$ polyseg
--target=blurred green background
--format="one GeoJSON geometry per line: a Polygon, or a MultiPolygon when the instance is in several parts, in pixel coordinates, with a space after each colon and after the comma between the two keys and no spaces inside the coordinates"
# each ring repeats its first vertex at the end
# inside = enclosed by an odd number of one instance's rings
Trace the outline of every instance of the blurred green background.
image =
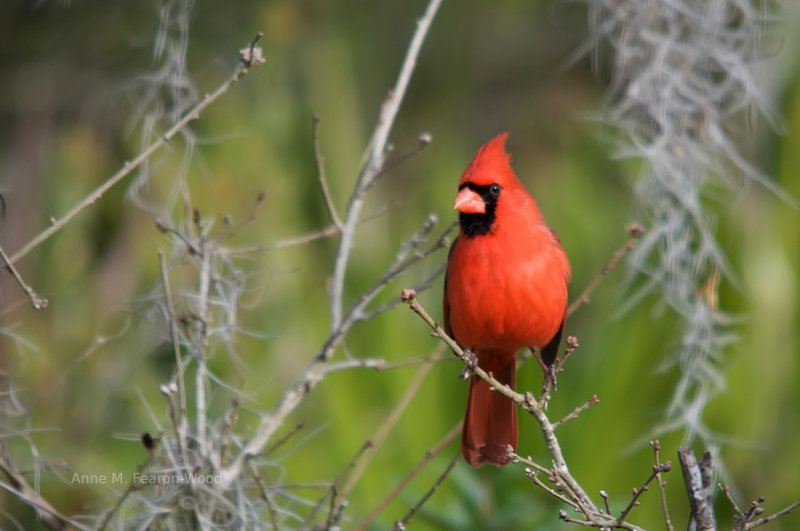
{"type": "MultiPolygon", "coordinates": [[[[358,229],[347,282],[347,302],[383,275],[400,245],[433,211],[443,227],[456,218],[451,209],[458,177],[479,145],[505,130],[515,169],[564,243],[573,265],[572,294],[578,293],[624,241],[630,215],[635,165],[614,163],[602,129],[581,117],[600,109],[607,90],[608,54],[600,54],[597,74],[588,57],[567,68],[567,58],[588,38],[586,6],[567,2],[445,2],[432,27],[391,137],[397,157],[415,148],[419,133],[430,132],[432,144],[387,174],[370,193],[364,215],[376,215],[358,229]]],[[[171,240],[155,229],[154,216],[125,199],[128,179],[17,265],[27,282],[51,303],[38,313],[7,274],[0,276],[0,377],[6,405],[0,435],[7,452],[21,470],[32,470],[31,441],[41,461],[38,487],[65,514],[99,513],[119,487],[70,484],[71,474],[131,474],[147,455],[135,437],[157,430],[140,395],[162,423],[168,422],[159,385],[169,380],[174,357],[161,329],[147,318],[147,292],[159,279],[157,251],[171,252],[171,240]]],[[[233,246],[267,243],[324,227],[329,220],[316,183],[310,116],[320,116],[320,140],[333,199],[343,213],[380,106],[395,78],[424,2],[288,1],[197,3],[191,15],[187,67],[200,93],[212,91],[232,70],[239,49],[261,30],[266,64],[254,70],[192,125],[199,141],[188,175],[194,205],[206,219],[244,219],[261,190],[267,194],[255,220],[226,243],[233,246]]],[[[136,106],[146,85],[141,76],[158,68],[152,50],[158,24],[158,6],[150,2],[17,2],[0,6],[0,189],[7,207],[0,228],[0,245],[10,255],[139,152],[140,125],[136,106]]],[[[759,187],[745,182],[740,193],[717,210],[719,238],[740,278],[737,287],[723,280],[720,305],[743,318],[735,330],[739,338],[726,353],[728,390],[712,402],[704,418],[724,442],[723,459],[743,506],[763,495],[770,513],[800,498],[800,343],[797,272],[800,267],[800,212],[759,187]]],[[[678,346],[679,321],[652,297],[621,317],[615,313],[625,296],[622,269],[609,276],[567,326],[580,342],[550,406],[550,418],[559,418],[596,392],[601,403],[558,430],[571,471],[592,496],[604,489],[617,513],[649,473],[653,457],[646,441],[662,419],[678,369],[661,370],[664,358],[678,346]]],[[[336,236],[297,247],[237,257],[248,278],[237,325],[264,335],[234,334],[227,345],[213,344],[212,370],[248,397],[243,410],[268,410],[314,355],[329,332],[327,286],[336,250],[336,236]]],[[[282,433],[302,422],[305,427],[274,454],[274,465],[263,471],[266,480],[307,486],[332,480],[369,439],[401,396],[416,370],[413,366],[380,372],[360,369],[331,373],[292,416],[282,433]]],[[[462,462],[412,521],[412,529],[560,529],[557,503],[529,483],[519,466],[471,470],[462,462]]],[[[356,525],[463,416],[466,389],[456,362],[436,364],[350,496],[343,527],[356,525]]],[[[769,66],[779,73],[769,88],[785,121],[779,135],[757,120],[735,134],[747,156],[796,198],[800,197],[800,48],[785,44],[770,57],[769,66]]],[[[349,354],[397,362],[429,354],[436,346],[423,322],[402,306],[356,326],[346,341],[349,354]]],[[[386,529],[429,489],[457,450],[455,442],[417,476],[375,522],[374,529],[386,529]]],[[[154,204],[167,205],[184,146],[178,138],[155,161],[146,194],[154,204]]],[[[440,250],[387,289],[381,301],[390,300],[446,260],[440,250]]],[[[668,475],[668,493],[675,527],[684,528],[687,503],[678,469],[668,475]]],[[[519,451],[547,463],[536,423],[522,417],[519,451]]],[[[650,491],[630,520],[647,528],[664,528],[655,492],[650,491]]],[[[33,512],[3,493],[0,509],[28,527],[37,525],[33,512]]],[[[532,363],[520,371],[519,389],[538,390],[542,374],[532,363]]],[[[217,387],[212,394],[212,415],[221,419],[234,393],[217,387]]],[[[440,315],[441,279],[419,299],[432,314],[440,315]]],[[[681,432],[662,437],[663,459],[674,459],[681,432]]],[[[770,525],[770,529],[798,529],[800,517],[796,513],[770,525]]],[[[720,498],[717,504],[721,527],[730,527],[730,507],[720,498]]],[[[310,487],[292,490],[298,498],[317,500],[322,490],[310,487]]],[[[798,13],[791,13],[780,32],[798,34],[798,13]]],[[[256,418],[242,411],[240,429],[246,435],[256,418]]]]}

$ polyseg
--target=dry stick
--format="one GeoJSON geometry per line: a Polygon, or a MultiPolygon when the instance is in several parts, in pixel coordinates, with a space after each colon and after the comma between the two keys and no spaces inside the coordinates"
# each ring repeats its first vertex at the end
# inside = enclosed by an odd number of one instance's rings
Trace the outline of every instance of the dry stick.
{"type": "MultiPolygon", "coordinates": [[[[131,494],[135,491],[147,486],[147,483],[138,483],[132,480],[125,491],[120,495],[114,505],[109,509],[108,509],[99,525],[95,529],[94,531],[104,531],[107,527],[114,515],[120,508],[131,494]]],[[[148,458],[137,467],[138,473],[141,474],[150,464],[153,460],[155,454],[154,450],[148,448],[148,458]]]]}
{"type": "MultiPolygon", "coordinates": [[[[657,479],[660,496],[660,505],[664,514],[666,527],[667,531],[673,531],[673,526],[669,514],[665,489],[666,482],[662,478],[661,472],[657,472],[657,479]]],[[[660,442],[656,440],[650,442],[650,446],[653,448],[654,456],[654,463],[656,467],[661,467],[660,456],[660,442]]],[[[671,466],[671,462],[667,460],[667,464],[671,466]]]]}
{"type": "Polygon", "coordinates": [[[254,470],[253,479],[258,487],[260,492],[260,497],[266,504],[269,512],[270,522],[274,530],[278,530],[277,510],[270,496],[269,496],[258,472],[254,470]]]}
{"type": "Polygon", "coordinates": [[[221,486],[228,489],[232,483],[241,473],[246,462],[261,452],[263,448],[286,418],[301,402],[304,398],[326,375],[329,360],[352,326],[359,321],[367,306],[372,302],[388,283],[396,278],[412,265],[424,259],[435,251],[443,248],[443,235],[426,249],[415,253],[410,253],[422,244],[435,225],[435,217],[430,217],[421,229],[403,247],[386,273],[353,304],[340,325],[327,339],[305,369],[279,400],[276,406],[269,412],[260,414],[259,423],[252,437],[229,466],[221,470],[221,486]]]}
{"type": "MultiPolygon", "coordinates": [[[[408,406],[432,368],[433,364],[429,362],[419,366],[412,380],[407,386],[403,395],[375,433],[371,440],[372,445],[357,464],[338,496],[342,500],[347,500],[350,492],[358,481],[373,457],[384,442],[392,429],[398,422],[402,414],[408,406]]],[[[441,343],[431,355],[437,357],[443,353],[445,344],[441,343]]]]}
{"type": "MultiPolygon", "coordinates": [[[[696,529],[717,529],[710,489],[711,485],[707,485],[704,479],[709,475],[703,473],[694,453],[691,449],[683,449],[679,448],[678,453],[680,465],[682,470],[690,505],[690,522],[694,522],[696,529]]],[[[710,467],[710,453],[706,452],[709,456],[708,460],[704,457],[702,461],[705,467],[710,467]]]]}
{"type": "Polygon", "coordinates": [[[13,265],[1,246],[0,249],[0,257],[5,265],[9,270],[13,277],[17,282],[29,298],[32,306],[34,309],[38,310],[46,308],[48,304],[48,300],[44,297],[40,297],[33,289],[30,285],[26,284],[17,270],[13,265]]]}
{"type": "MultiPolygon", "coordinates": [[[[727,486],[722,487],[721,483],[719,486],[723,492],[725,496],[733,508],[735,513],[734,518],[735,523],[738,521],[742,523],[742,525],[738,527],[743,528],[747,520],[745,514],[738,505],[734,499],[730,492],[730,487],[726,485],[727,486]]],[[[734,529],[736,529],[738,525],[734,525],[734,529]]]]}
{"type": "Polygon", "coordinates": [[[175,375],[175,383],[178,389],[179,401],[179,405],[178,418],[175,426],[177,433],[178,452],[182,459],[185,467],[188,463],[188,457],[186,453],[188,448],[187,443],[186,436],[188,432],[188,424],[186,394],[185,390],[183,361],[180,350],[180,344],[176,321],[174,314],[174,307],[168,274],[164,257],[163,252],[158,251],[162,283],[165,295],[166,303],[166,310],[170,327],[176,362],[175,375]]]}
{"type": "Polygon", "coordinates": [[[343,319],[343,301],[345,276],[353,242],[355,230],[359,222],[367,191],[382,170],[388,138],[412,75],[422,45],[442,0],[431,0],[428,5],[424,14],[417,22],[417,28],[412,38],[395,85],[388,95],[382,107],[375,130],[369,143],[369,153],[361,168],[350,200],[342,229],[332,277],[331,292],[331,333],[339,328],[343,319]]]}
{"type": "Polygon", "coordinates": [[[87,196],[61,218],[52,222],[50,226],[30,241],[21,249],[11,256],[7,263],[13,264],[25,256],[65,226],[75,217],[102,197],[102,195],[114,186],[151,156],[156,151],[168,142],[171,138],[192,121],[198,119],[202,111],[222,95],[228,91],[230,87],[248,73],[251,66],[256,66],[265,62],[260,56],[260,48],[254,47],[257,38],[249,44],[250,50],[250,58],[242,57],[232,73],[214,92],[207,94],[177,122],[154,142],[140,153],[133,159],[124,163],[122,168],[87,196]]]}
{"type": "Polygon", "coordinates": [[[343,226],[341,220],[338,215],[329,190],[324,168],[324,158],[320,149],[319,136],[319,125],[321,118],[317,116],[312,116],[313,144],[314,158],[317,170],[317,179],[333,225],[340,231],[343,226]]]}
{"type": "Polygon", "coordinates": [[[513,452],[509,452],[509,456],[514,463],[522,463],[528,465],[524,471],[526,476],[537,486],[541,488],[557,499],[568,505],[572,506],[576,510],[580,510],[577,503],[555,489],[547,485],[538,478],[538,473],[546,474],[548,478],[554,480],[552,470],[546,468],[533,461],[530,457],[526,458],[519,455],[513,452]]]}
{"type": "Polygon", "coordinates": [[[91,529],[61,514],[34,489],[28,483],[22,473],[19,472],[7,456],[1,443],[0,445],[0,470],[6,477],[10,483],[0,481],[0,488],[7,490],[17,498],[34,509],[44,525],[51,529],[63,529],[68,525],[82,531],[91,529]]]}
{"type": "Polygon", "coordinates": [[[195,322],[195,335],[194,342],[196,346],[195,361],[197,365],[195,373],[195,386],[196,432],[201,458],[206,459],[210,454],[210,450],[207,444],[206,422],[207,412],[206,386],[208,378],[208,370],[206,357],[207,341],[207,329],[209,313],[209,301],[208,296],[210,285],[211,249],[209,244],[203,236],[200,246],[202,250],[200,272],[198,283],[198,305],[197,312],[199,317],[195,322]]]}
{"type": "Polygon", "coordinates": [[[752,503],[750,508],[747,513],[743,511],[732,497],[729,486],[723,486],[719,483],[718,485],[733,508],[735,513],[734,520],[734,529],[738,531],[743,531],[752,529],[760,526],[792,512],[796,508],[800,507],[800,500],[771,515],[752,521],[749,520],[755,515],[755,509],[759,507],[764,500],[763,496],[752,503]]]}
{"type": "Polygon", "coordinates": [[[307,516],[301,527],[304,529],[311,529],[311,523],[314,519],[322,506],[329,497],[331,498],[331,508],[329,512],[325,529],[330,529],[333,522],[334,508],[335,500],[337,496],[337,489],[341,482],[343,475],[353,468],[355,464],[363,454],[371,445],[371,441],[366,441],[359,449],[347,464],[345,468],[337,474],[333,481],[323,494],[307,516]]]}
{"type": "Polygon", "coordinates": [[[583,404],[578,406],[570,413],[564,417],[560,420],[551,424],[554,430],[570,420],[578,417],[580,413],[586,410],[593,405],[594,405],[600,402],[596,394],[593,394],[588,401],[583,404]]]}
{"type": "Polygon", "coordinates": [[[395,523],[395,529],[405,529],[405,527],[413,516],[421,507],[438,489],[455,466],[460,458],[460,454],[457,454],[451,461],[446,468],[426,494],[422,497],[418,503],[411,507],[411,508],[407,515],[399,522],[395,523]]]}
{"type": "Polygon", "coordinates": [[[792,512],[796,508],[800,507],[800,499],[792,504],[781,510],[773,514],[748,523],[743,529],[748,530],[758,527],[776,519],[792,512]]]}
{"type": "Polygon", "coordinates": [[[658,465],[654,465],[650,475],[639,489],[634,488],[632,498],[628,505],[623,510],[618,518],[618,522],[622,523],[633,508],[639,505],[638,498],[645,492],[649,490],[649,484],[655,479],[659,477],[661,473],[671,471],[671,462],[667,461],[666,463],[658,465]]]}
{"type": "MultiPolygon", "coordinates": [[[[416,476],[445,448],[461,433],[462,427],[462,422],[460,422],[432,449],[427,451],[423,458],[398,484],[366,517],[357,527],[355,531],[363,531],[386,507],[403,489],[416,476]]],[[[457,453],[456,458],[461,455],[457,453]]]]}
{"type": "Polygon", "coordinates": [[[323,238],[332,236],[339,233],[339,229],[334,225],[329,225],[327,227],[298,236],[286,238],[270,243],[223,249],[220,252],[231,255],[236,254],[245,254],[275,250],[298,245],[302,245],[323,238]]]}

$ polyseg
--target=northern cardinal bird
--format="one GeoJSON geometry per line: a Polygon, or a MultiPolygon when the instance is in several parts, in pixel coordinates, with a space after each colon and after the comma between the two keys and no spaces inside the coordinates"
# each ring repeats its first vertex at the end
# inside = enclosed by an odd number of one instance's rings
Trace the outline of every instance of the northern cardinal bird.
{"type": "MultiPolygon", "coordinates": [[[[515,176],[505,149],[506,132],[493,139],[479,150],[461,177],[454,207],[459,213],[460,231],[450,250],[444,290],[443,313],[445,330],[464,348],[473,351],[480,367],[511,388],[515,388],[515,357],[522,348],[540,349],[542,362],[548,370],[553,366],[566,320],[567,286],[571,273],[570,264],[558,237],[547,225],[533,198],[515,176]]],[[[461,453],[468,464],[476,468],[487,462],[501,467],[508,462],[507,445],[516,448],[518,437],[515,403],[493,390],[485,381],[472,375],[462,435],[461,453]]]]}

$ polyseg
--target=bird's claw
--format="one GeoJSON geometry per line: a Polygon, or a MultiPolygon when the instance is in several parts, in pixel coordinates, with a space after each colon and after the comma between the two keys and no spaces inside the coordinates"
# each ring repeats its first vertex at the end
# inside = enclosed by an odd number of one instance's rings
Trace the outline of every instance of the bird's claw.
{"type": "Polygon", "coordinates": [[[466,349],[463,353],[463,360],[465,365],[464,369],[460,373],[459,377],[464,380],[468,380],[472,375],[474,373],[474,369],[478,366],[478,361],[477,357],[474,352],[470,349],[466,349]]]}
{"type": "Polygon", "coordinates": [[[544,379],[542,387],[543,394],[547,393],[548,395],[551,388],[553,392],[557,392],[557,374],[558,370],[555,363],[544,366],[544,379]]]}

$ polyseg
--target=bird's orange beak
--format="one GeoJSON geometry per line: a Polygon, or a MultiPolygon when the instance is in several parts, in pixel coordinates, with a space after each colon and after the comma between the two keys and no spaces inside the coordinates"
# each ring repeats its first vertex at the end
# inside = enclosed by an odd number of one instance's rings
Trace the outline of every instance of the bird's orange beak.
{"type": "Polygon", "coordinates": [[[454,209],[465,214],[486,214],[486,205],[481,196],[469,188],[465,187],[458,194],[454,203],[454,209]]]}

